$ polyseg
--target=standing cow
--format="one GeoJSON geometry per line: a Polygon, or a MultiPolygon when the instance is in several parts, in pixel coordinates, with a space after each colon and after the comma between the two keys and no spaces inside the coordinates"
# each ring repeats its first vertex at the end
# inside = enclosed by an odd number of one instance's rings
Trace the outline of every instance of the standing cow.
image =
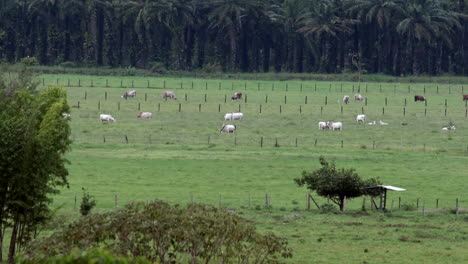
{"type": "Polygon", "coordinates": [[[365,122],[366,120],[366,115],[360,114],[361,115],[357,115],[356,120],[356,122],[365,122]]]}
{"type": "Polygon", "coordinates": [[[468,101],[468,94],[464,94],[466,95],[463,95],[463,101],[468,101]]]}
{"type": "Polygon", "coordinates": [[[224,117],[224,120],[242,120],[243,118],[243,113],[226,113],[224,117]]]}
{"type": "Polygon", "coordinates": [[[235,92],[233,96],[232,95],[231,99],[234,100],[242,99],[242,93],[240,92],[235,92]]]}
{"type": "Polygon", "coordinates": [[[123,96],[120,97],[127,99],[129,97],[136,97],[136,90],[131,90],[126,92],[125,92],[123,96]]]}
{"type": "Polygon", "coordinates": [[[177,100],[177,98],[174,92],[172,91],[164,91],[162,94],[162,98],[166,100],[168,98],[175,100],[177,100]]]}
{"type": "Polygon", "coordinates": [[[343,128],[343,126],[342,122],[331,122],[330,127],[333,130],[340,130],[340,132],[343,128]]]}
{"type": "Polygon", "coordinates": [[[355,101],[361,101],[359,102],[364,101],[364,97],[360,94],[355,94],[354,97],[355,101]]]}
{"type": "Polygon", "coordinates": [[[416,95],[415,94],[414,99],[415,102],[420,101],[426,101],[426,99],[422,96],[418,95],[416,95]]]}
{"type": "Polygon", "coordinates": [[[345,95],[342,100],[344,102],[342,103],[348,104],[349,102],[350,97],[347,95],[345,95]]]}
{"type": "Polygon", "coordinates": [[[109,122],[116,122],[116,119],[111,116],[112,115],[106,114],[102,114],[100,115],[100,119],[103,123],[104,121],[109,122]]]}
{"type": "Polygon", "coordinates": [[[236,129],[236,126],[234,125],[229,125],[231,124],[225,125],[223,123],[223,126],[220,131],[220,133],[234,133],[236,129]]]}
{"type": "Polygon", "coordinates": [[[148,118],[146,119],[152,118],[152,113],[150,112],[141,112],[135,117],[140,118],[148,118]]]}
{"type": "Polygon", "coordinates": [[[319,126],[319,130],[326,130],[330,129],[330,122],[326,121],[322,121],[318,123],[319,126]]]}

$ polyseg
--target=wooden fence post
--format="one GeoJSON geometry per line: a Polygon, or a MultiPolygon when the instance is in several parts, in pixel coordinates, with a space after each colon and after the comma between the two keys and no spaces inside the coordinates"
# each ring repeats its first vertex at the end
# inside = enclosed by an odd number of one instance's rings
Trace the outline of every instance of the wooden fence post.
{"type": "Polygon", "coordinates": [[[259,108],[259,113],[262,113],[262,105],[260,103],[259,108]]]}
{"type": "Polygon", "coordinates": [[[160,112],[160,103],[158,103],[158,112],[160,112]]]}
{"type": "Polygon", "coordinates": [[[401,206],[401,197],[399,197],[398,200],[398,207],[400,210],[401,206]]]}
{"type": "Polygon", "coordinates": [[[263,145],[263,135],[260,139],[260,146],[262,149],[263,145]]]}
{"type": "Polygon", "coordinates": [[[285,94],[284,99],[284,104],[287,104],[287,96],[285,94]]]}
{"type": "Polygon", "coordinates": [[[179,106],[178,111],[181,112],[181,103],[179,103],[179,106]]]}
{"type": "Polygon", "coordinates": [[[142,110],[141,109],[141,103],[139,101],[138,106],[138,111],[142,110]]]}
{"type": "Polygon", "coordinates": [[[460,199],[456,198],[456,214],[458,217],[459,213],[459,200],[460,199]]]}
{"type": "Polygon", "coordinates": [[[438,209],[439,205],[439,200],[437,197],[436,202],[436,209],[438,209]]]}
{"type": "Polygon", "coordinates": [[[100,101],[98,101],[98,110],[100,110],[100,101]]]}
{"type": "Polygon", "coordinates": [[[147,100],[147,93],[145,93],[145,103],[147,100]]]}
{"type": "Polygon", "coordinates": [[[125,141],[127,145],[128,143],[128,138],[126,134],[125,136],[125,141]]]}
{"type": "Polygon", "coordinates": [[[201,104],[199,104],[199,108],[198,106],[199,109],[199,112],[201,112],[201,104]]]}
{"type": "Polygon", "coordinates": [[[107,137],[103,136],[103,143],[106,143],[106,138],[107,137]]]}
{"type": "Polygon", "coordinates": [[[120,102],[117,102],[117,106],[119,112],[120,110],[120,102]]]}
{"type": "Polygon", "coordinates": [[[307,104],[308,99],[306,95],[305,98],[305,104],[307,104]]]}

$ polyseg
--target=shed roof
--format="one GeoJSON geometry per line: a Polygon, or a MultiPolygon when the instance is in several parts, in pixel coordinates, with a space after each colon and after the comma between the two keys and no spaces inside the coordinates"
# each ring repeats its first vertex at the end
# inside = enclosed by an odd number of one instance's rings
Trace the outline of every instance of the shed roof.
{"type": "Polygon", "coordinates": [[[391,190],[396,191],[403,191],[407,190],[399,187],[398,187],[387,185],[376,185],[378,186],[368,187],[371,188],[378,188],[378,187],[391,190]]]}

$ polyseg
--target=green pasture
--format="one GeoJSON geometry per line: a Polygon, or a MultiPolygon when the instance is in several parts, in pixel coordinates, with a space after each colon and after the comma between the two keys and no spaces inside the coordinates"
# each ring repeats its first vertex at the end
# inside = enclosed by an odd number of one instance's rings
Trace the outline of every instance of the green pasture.
{"type": "MultiPolygon", "coordinates": [[[[466,187],[468,162],[468,120],[465,116],[466,106],[462,99],[465,87],[460,84],[410,84],[393,84],[363,83],[344,83],[287,81],[281,82],[184,79],[63,75],[43,75],[44,85],[59,83],[67,90],[70,105],[81,107],[71,109],[72,151],[68,154],[70,187],[54,198],[54,205],[65,222],[78,216],[81,188],[85,188],[97,199],[97,212],[122,206],[129,201],[162,199],[174,204],[197,202],[231,207],[253,220],[261,231],[270,231],[288,238],[295,253],[291,263],[462,263],[467,261],[468,232],[466,187]],[[354,167],[363,178],[378,177],[386,184],[407,188],[406,192],[390,192],[387,207],[393,212],[385,214],[369,210],[369,198],[365,200],[366,213],[359,213],[363,203],[363,198],[347,201],[348,212],[343,215],[320,214],[313,204],[310,211],[305,211],[307,189],[294,186],[293,178],[300,177],[302,170],[316,170],[320,154],[336,161],[338,167],[354,167]],[[344,131],[319,131],[318,121],[343,121],[344,131]],[[373,126],[356,123],[355,116],[365,111],[368,121],[385,121],[389,126],[373,126]],[[368,101],[342,104],[340,99],[346,94],[351,96],[359,90],[368,101]],[[238,111],[240,106],[245,118],[241,121],[223,121],[224,113],[238,111]],[[172,90],[179,96],[177,101],[164,101],[161,97],[165,82],[166,90],[172,90]],[[219,134],[222,124],[232,123],[238,125],[236,134],[219,134]],[[113,114],[117,123],[103,124],[98,120],[101,113],[113,114]],[[153,111],[153,119],[141,121],[135,117],[139,111],[153,111]],[[229,100],[234,91],[242,91],[248,102],[229,100]],[[126,100],[120,97],[126,90],[137,89],[137,97],[126,100]],[[428,98],[427,104],[412,101],[415,94],[428,98]],[[451,122],[457,127],[455,131],[441,131],[451,122]],[[453,214],[457,198],[461,208],[460,215],[453,214]],[[266,194],[270,197],[271,208],[264,208],[266,194]]],[[[319,205],[327,203],[326,199],[313,195],[319,205]]]]}

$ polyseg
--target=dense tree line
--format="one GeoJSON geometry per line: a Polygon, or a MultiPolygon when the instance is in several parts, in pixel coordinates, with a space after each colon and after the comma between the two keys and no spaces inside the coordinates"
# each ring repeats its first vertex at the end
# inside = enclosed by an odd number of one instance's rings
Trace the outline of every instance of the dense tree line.
{"type": "Polygon", "coordinates": [[[42,65],[67,65],[151,68],[156,71],[167,69],[188,71],[196,69],[250,72],[284,71],[289,72],[319,72],[334,73],[361,69],[369,73],[406,74],[436,74],[445,73],[468,74],[468,16],[465,0],[0,0],[0,59],[13,63],[27,56],[36,57],[42,65]]]}

